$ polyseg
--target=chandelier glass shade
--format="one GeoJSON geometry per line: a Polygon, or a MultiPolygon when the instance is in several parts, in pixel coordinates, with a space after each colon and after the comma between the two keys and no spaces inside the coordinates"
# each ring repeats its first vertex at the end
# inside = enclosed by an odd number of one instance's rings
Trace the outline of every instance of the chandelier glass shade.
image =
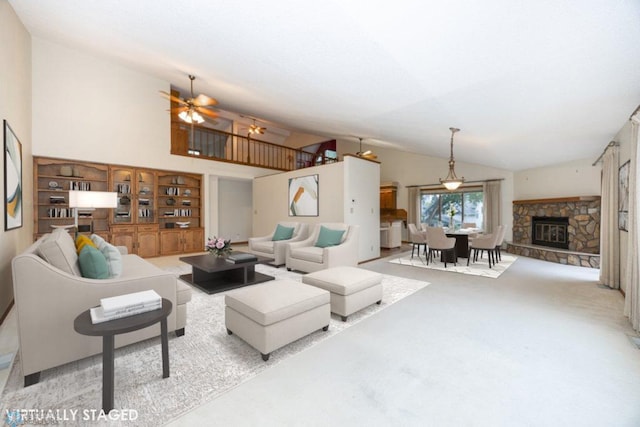
{"type": "Polygon", "coordinates": [[[453,153],[453,142],[454,134],[460,130],[456,128],[450,127],[451,134],[450,149],[449,170],[447,177],[444,179],[440,179],[440,183],[448,190],[452,191],[460,187],[465,181],[464,177],[458,178],[455,172],[455,161],[453,153]]]}

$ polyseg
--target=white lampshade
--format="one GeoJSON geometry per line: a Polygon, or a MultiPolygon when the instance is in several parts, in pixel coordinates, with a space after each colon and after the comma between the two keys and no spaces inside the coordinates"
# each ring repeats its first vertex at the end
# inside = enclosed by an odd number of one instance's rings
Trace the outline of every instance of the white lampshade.
{"type": "Polygon", "coordinates": [[[69,207],[74,208],[113,208],[117,207],[117,192],[85,191],[70,190],[69,193],[69,207]]]}

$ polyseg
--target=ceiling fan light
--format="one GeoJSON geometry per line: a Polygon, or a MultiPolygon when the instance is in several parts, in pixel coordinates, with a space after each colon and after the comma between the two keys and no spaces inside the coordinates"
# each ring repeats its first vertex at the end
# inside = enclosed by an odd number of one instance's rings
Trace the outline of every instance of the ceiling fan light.
{"type": "Polygon", "coordinates": [[[199,124],[204,122],[204,118],[196,111],[192,111],[191,117],[192,119],[192,121],[194,121],[199,124]]]}

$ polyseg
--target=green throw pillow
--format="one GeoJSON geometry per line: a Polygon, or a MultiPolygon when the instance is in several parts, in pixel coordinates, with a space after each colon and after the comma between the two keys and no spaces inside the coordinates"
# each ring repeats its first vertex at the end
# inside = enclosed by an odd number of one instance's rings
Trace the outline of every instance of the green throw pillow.
{"type": "Polygon", "coordinates": [[[105,257],[97,248],[87,245],[85,245],[79,254],[78,259],[82,276],[86,278],[99,279],[109,279],[109,268],[105,257]]]}
{"type": "Polygon", "coordinates": [[[341,243],[341,240],[345,230],[334,230],[321,226],[317,241],[316,240],[315,246],[318,247],[323,248],[337,245],[341,243]]]}
{"type": "Polygon", "coordinates": [[[285,227],[279,224],[278,224],[275,232],[272,238],[272,241],[288,240],[292,238],[294,231],[294,227],[285,227]]]}

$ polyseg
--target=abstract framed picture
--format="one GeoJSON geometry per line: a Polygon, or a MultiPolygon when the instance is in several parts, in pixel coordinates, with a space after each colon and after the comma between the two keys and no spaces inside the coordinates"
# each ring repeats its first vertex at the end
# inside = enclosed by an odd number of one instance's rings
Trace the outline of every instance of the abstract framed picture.
{"type": "Polygon", "coordinates": [[[618,189],[619,193],[618,204],[618,225],[620,230],[628,231],[628,222],[629,200],[629,185],[630,163],[630,159],[619,168],[619,172],[618,189]]]}
{"type": "Polygon", "coordinates": [[[23,194],[22,171],[22,147],[20,142],[6,120],[4,120],[4,164],[5,216],[5,231],[22,227],[23,223],[23,194]]]}
{"type": "Polygon", "coordinates": [[[319,200],[318,196],[319,180],[319,174],[293,178],[289,178],[289,216],[319,216],[319,200]]]}

